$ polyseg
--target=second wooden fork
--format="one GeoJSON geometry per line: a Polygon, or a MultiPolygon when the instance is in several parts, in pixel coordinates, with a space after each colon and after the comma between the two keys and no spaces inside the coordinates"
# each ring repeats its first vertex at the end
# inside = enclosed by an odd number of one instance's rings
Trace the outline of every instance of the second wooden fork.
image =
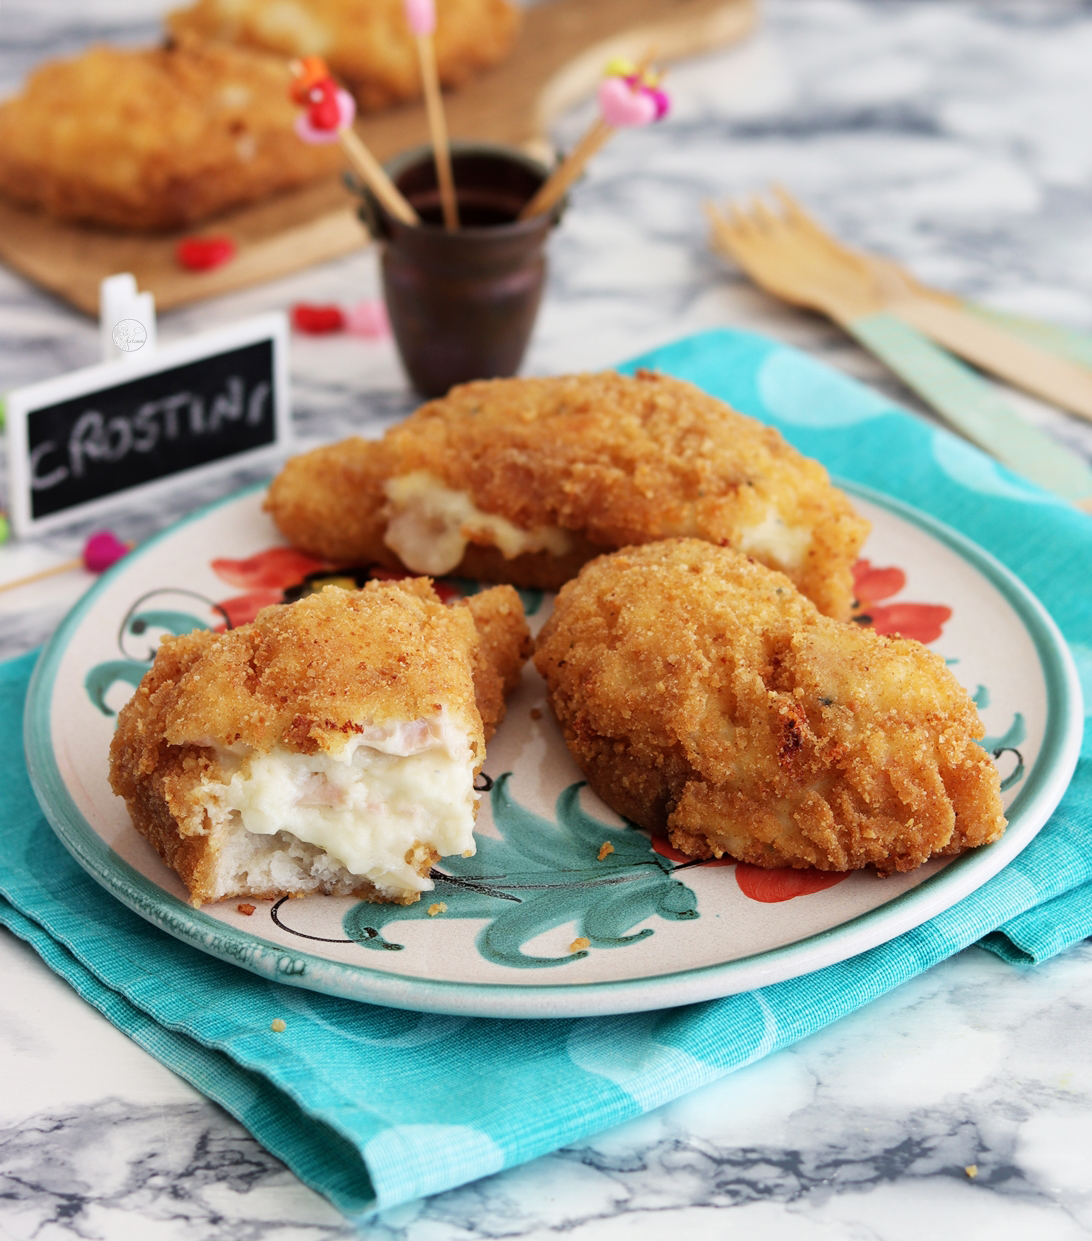
{"type": "Polygon", "coordinates": [[[921,284],[909,271],[893,260],[850,249],[826,232],[783,187],[775,186],[773,190],[788,221],[826,248],[863,264],[873,277],[877,293],[884,299],[885,308],[972,364],[1067,411],[1092,421],[1092,369],[1038,346],[1003,326],[1000,320],[991,321],[980,312],[969,311],[958,298],[921,284]]]}
{"type": "Polygon", "coordinates": [[[956,429],[1007,465],[1062,497],[1092,510],[1092,470],[1085,461],[1021,419],[976,373],[964,365],[891,308],[913,299],[915,281],[894,264],[855,253],[835,242],[785,195],[780,212],[757,200],[746,209],[734,205],[724,215],[707,203],[715,248],[733,258],[760,286],[781,299],[823,313],[839,324],[889,367],[956,429]]]}

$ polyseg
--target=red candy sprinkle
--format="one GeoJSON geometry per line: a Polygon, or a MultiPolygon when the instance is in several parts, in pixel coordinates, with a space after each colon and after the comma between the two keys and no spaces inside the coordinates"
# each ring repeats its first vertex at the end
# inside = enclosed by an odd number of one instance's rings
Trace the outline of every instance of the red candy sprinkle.
{"type": "Polygon", "coordinates": [[[292,307],[291,318],[293,326],[297,331],[308,334],[324,334],[344,331],[346,324],[344,312],[337,305],[323,305],[297,304],[292,307]]]}
{"type": "Polygon", "coordinates": [[[101,531],[90,536],[84,546],[82,558],[86,569],[93,573],[102,573],[130,552],[130,545],[121,541],[110,531],[101,531]]]}
{"type": "Polygon", "coordinates": [[[176,249],[176,258],[180,265],[188,270],[204,271],[216,268],[231,260],[236,252],[236,245],[230,237],[210,237],[204,238],[192,237],[181,240],[176,249]]]}

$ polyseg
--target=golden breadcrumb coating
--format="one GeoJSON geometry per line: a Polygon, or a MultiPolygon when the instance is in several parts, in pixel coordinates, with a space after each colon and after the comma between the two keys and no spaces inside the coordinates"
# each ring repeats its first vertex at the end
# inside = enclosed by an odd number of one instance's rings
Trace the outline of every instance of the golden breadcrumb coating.
{"type": "Polygon", "coordinates": [[[555,590],[600,552],[671,536],[691,536],[740,549],[784,571],[823,613],[846,620],[852,606],[852,565],[870,529],[818,463],[799,454],[777,433],[685,382],[643,370],[631,379],[612,372],[555,378],[482,381],[456,387],[443,399],[428,402],[377,442],[352,439],[291,459],[271,486],[266,506],[289,541],[306,551],[340,563],[400,563],[385,540],[390,512],[385,487],[389,480],[423,472],[450,489],[466,492],[482,513],[498,515],[522,531],[559,530],[569,539],[565,552],[528,551],[506,560],[489,529],[466,528],[470,543],[455,572],[465,576],[555,590]]]}
{"type": "Polygon", "coordinates": [[[621,814],[647,829],[667,829],[674,846],[694,858],[727,855],[755,865],[843,871],[874,865],[880,873],[909,870],[938,855],[994,841],[1005,828],[996,767],[975,740],[984,734],[975,706],[939,657],[915,641],[878,634],[822,616],[787,578],[733,551],[682,538],[621,551],[592,562],[562,592],[537,642],[535,660],[571,752],[599,796],[621,814]]]}
{"type": "Polygon", "coordinates": [[[472,616],[479,639],[474,655],[473,672],[477,706],[482,717],[487,743],[506,714],[506,699],[519,682],[524,665],[532,653],[532,642],[519,596],[511,586],[497,586],[471,596],[462,602],[472,616]]]}
{"type": "MultiPolygon", "coordinates": [[[[406,20],[403,0],[229,0],[199,0],[194,6],[168,14],[167,25],[173,34],[195,36],[267,50],[288,58],[310,55],[323,56],[334,74],[352,90],[363,110],[376,110],[420,97],[421,87],[417,50],[406,20]]],[[[437,24],[434,40],[441,83],[451,88],[508,55],[518,30],[519,10],[507,0],[436,0],[437,24]]]]}
{"type": "MultiPolygon", "coordinates": [[[[518,594],[510,587],[499,587],[450,606],[442,605],[426,578],[394,582],[369,582],[361,592],[330,587],[292,604],[264,608],[253,622],[220,635],[204,630],[162,640],[152,667],[121,712],[110,752],[110,787],[125,800],[135,826],[181,876],[198,903],[228,895],[274,896],[280,891],[250,887],[229,893],[211,889],[225,842],[211,827],[202,795],[210,784],[223,782],[222,751],[268,753],[278,746],[299,754],[336,753],[364,727],[428,719],[444,711],[467,733],[477,768],[485,757],[485,744],[505,714],[504,691],[516,681],[531,645],[518,594]]],[[[437,857],[423,848],[415,861],[424,874],[437,857]]],[[[349,890],[376,900],[370,884],[356,882],[349,890]]]]}
{"type": "Polygon", "coordinates": [[[21,205],[41,208],[55,217],[127,230],[148,231],[180,229],[224,210],[336,172],[344,162],[337,146],[310,145],[300,140],[292,128],[299,109],[287,98],[291,72],[283,60],[251,52],[188,44],[170,49],[133,50],[98,46],[72,60],[48,62],[32,74],[22,95],[0,105],[0,194],[21,205]]]}

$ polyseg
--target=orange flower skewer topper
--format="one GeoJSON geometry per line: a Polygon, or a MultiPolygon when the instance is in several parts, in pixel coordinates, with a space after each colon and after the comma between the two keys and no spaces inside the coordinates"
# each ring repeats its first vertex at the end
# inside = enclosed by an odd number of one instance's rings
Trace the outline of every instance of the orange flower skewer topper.
{"type": "Polygon", "coordinates": [[[338,86],[321,58],[308,56],[292,63],[294,78],[289,91],[292,100],[306,109],[296,120],[296,131],[301,140],[310,143],[339,142],[353,167],[391,215],[405,223],[416,224],[420,222],[417,214],[352,128],[356,106],[352,96],[338,86]]]}

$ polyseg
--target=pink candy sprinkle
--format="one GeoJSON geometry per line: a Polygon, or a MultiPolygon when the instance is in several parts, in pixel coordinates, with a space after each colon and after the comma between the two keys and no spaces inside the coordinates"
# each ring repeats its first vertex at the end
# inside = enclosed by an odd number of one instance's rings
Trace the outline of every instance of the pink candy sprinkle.
{"type": "Polygon", "coordinates": [[[121,541],[110,531],[100,531],[90,536],[84,545],[82,557],[85,568],[92,573],[102,573],[124,557],[131,550],[131,546],[121,541]]]}
{"type": "Polygon", "coordinates": [[[381,301],[362,301],[348,311],[345,316],[345,330],[351,334],[367,338],[383,338],[390,335],[390,325],[385,303],[381,301]]]}

